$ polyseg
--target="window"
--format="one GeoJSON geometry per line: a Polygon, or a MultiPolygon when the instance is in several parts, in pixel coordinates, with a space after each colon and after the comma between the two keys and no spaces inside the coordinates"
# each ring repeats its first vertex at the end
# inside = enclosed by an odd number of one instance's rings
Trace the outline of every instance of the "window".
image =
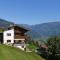
{"type": "Polygon", "coordinates": [[[11,33],[7,33],[7,36],[11,36],[11,33]]]}
{"type": "Polygon", "coordinates": [[[11,40],[7,40],[7,42],[11,42],[11,40]]]}

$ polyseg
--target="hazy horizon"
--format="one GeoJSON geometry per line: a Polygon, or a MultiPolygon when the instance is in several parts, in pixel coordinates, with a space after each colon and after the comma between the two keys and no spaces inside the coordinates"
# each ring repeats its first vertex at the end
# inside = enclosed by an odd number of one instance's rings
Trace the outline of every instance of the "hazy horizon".
{"type": "Polygon", "coordinates": [[[60,24],[60,21],[56,21],[44,22],[39,23],[35,24],[30,24],[20,23],[16,23],[8,20],[2,19],[9,22],[11,22],[16,24],[20,24],[31,25],[36,25],[40,24],[51,23],[58,23],[59,22],[60,24]]]}

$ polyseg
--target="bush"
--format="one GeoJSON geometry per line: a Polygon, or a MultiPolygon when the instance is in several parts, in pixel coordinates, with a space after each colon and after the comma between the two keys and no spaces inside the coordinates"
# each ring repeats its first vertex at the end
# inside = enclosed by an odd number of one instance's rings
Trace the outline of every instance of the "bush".
{"type": "Polygon", "coordinates": [[[60,59],[57,58],[58,56],[56,55],[60,54],[60,37],[58,36],[50,36],[52,37],[48,38],[47,42],[48,48],[49,57],[52,58],[50,57],[55,58],[56,58],[59,60],[60,60],[60,59]]]}

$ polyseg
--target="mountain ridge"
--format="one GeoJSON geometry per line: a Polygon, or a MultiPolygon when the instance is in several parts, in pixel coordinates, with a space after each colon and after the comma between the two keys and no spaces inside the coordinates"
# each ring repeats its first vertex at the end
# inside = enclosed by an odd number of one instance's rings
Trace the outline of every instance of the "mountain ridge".
{"type": "MultiPolygon", "coordinates": [[[[44,39],[52,35],[59,35],[60,37],[60,22],[49,22],[47,23],[38,24],[34,25],[22,24],[16,24],[18,25],[23,27],[23,25],[26,29],[30,29],[29,32],[26,33],[29,35],[34,39],[44,39]]],[[[3,19],[0,19],[0,28],[4,28],[5,29],[11,25],[14,25],[14,23],[7,21],[3,19]]]]}

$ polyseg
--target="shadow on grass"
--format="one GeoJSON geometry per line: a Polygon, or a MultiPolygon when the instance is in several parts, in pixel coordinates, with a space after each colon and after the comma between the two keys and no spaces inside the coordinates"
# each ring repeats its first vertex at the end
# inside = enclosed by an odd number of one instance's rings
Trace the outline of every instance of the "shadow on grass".
{"type": "Polygon", "coordinates": [[[60,60],[60,56],[53,56],[51,55],[49,56],[39,55],[46,60],[60,60]]]}

